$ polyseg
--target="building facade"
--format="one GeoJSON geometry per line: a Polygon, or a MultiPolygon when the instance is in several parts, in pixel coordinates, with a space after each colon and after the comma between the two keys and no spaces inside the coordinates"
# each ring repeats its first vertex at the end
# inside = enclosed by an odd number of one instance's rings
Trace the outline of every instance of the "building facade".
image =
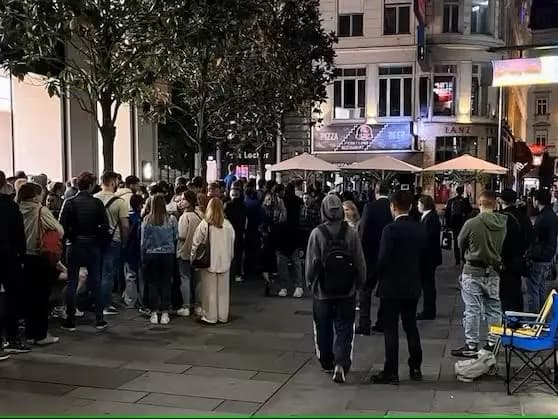
{"type": "MultiPolygon", "coordinates": [[[[45,88],[44,77],[36,74],[28,74],[22,81],[11,77],[6,73],[0,72],[0,151],[0,169],[10,176],[18,170],[23,170],[30,174],[44,173],[53,181],[64,181],[84,171],[88,171],[99,174],[103,172],[102,141],[94,116],[82,110],[76,100],[68,98],[49,97],[45,88]]],[[[157,164],[157,130],[155,125],[143,122],[135,109],[127,105],[122,105],[116,122],[117,130],[114,146],[114,170],[123,175],[135,174],[146,182],[154,179],[158,173],[157,164]]]]}
{"type": "MultiPolygon", "coordinates": [[[[466,153],[512,167],[512,139],[504,134],[499,160],[497,155],[498,111],[498,90],[492,87],[492,60],[500,59],[502,55],[488,50],[504,45],[506,26],[504,0],[434,0],[426,2],[405,0],[321,0],[321,11],[326,29],[337,32],[339,39],[336,49],[337,80],[328,88],[328,101],[322,108],[323,124],[315,127],[312,133],[312,151],[333,163],[346,164],[367,159],[375,153],[386,153],[421,167],[426,167],[466,153]],[[424,7],[424,21],[420,22],[415,13],[415,6],[424,7]]],[[[436,193],[434,179],[422,179],[427,192],[436,193]]]]}

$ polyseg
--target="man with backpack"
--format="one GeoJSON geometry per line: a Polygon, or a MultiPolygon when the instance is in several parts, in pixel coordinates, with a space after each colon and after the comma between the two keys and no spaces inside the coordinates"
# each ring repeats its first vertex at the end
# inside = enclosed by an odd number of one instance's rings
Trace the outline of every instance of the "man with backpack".
{"type": "Polygon", "coordinates": [[[87,286],[88,292],[92,293],[96,303],[96,328],[100,330],[107,328],[107,323],[104,319],[100,277],[101,273],[101,250],[109,230],[109,226],[106,212],[102,202],[91,195],[96,179],[93,174],[86,172],[79,175],[77,182],[79,192],[74,196],[64,201],[60,216],[60,222],[64,229],[67,244],[68,284],[66,290],[66,319],[61,328],[71,331],[75,331],[76,292],[79,280],[79,274],[81,266],[87,268],[87,286]]]}
{"type": "Polygon", "coordinates": [[[358,234],[343,221],[344,215],[341,199],[334,195],[327,195],[323,200],[321,206],[322,224],[313,230],[309,239],[306,255],[306,279],[313,296],[313,308],[314,328],[317,356],[324,371],[329,373],[333,372],[333,380],[337,383],[343,383],[352,363],[352,349],[354,334],[355,310],[355,300],[356,292],[364,282],[366,277],[366,264],[358,234]]]}
{"type": "Polygon", "coordinates": [[[372,377],[372,383],[377,384],[398,384],[399,338],[398,334],[400,317],[407,339],[409,354],[409,370],[410,378],[415,381],[422,380],[421,366],[422,362],[422,351],[419,333],[416,322],[417,306],[422,288],[421,274],[427,250],[427,239],[426,230],[409,215],[413,202],[413,195],[407,191],[396,191],[390,198],[390,208],[394,218],[394,222],[386,226],[383,231],[380,243],[376,273],[378,277],[378,289],[377,293],[380,298],[383,309],[383,318],[385,345],[385,361],[383,371],[372,377]]]}
{"type": "Polygon", "coordinates": [[[456,265],[461,265],[462,250],[458,247],[458,237],[465,222],[472,211],[472,207],[469,201],[464,195],[464,187],[459,185],[456,189],[456,196],[448,200],[445,211],[446,227],[452,231],[453,239],[453,247],[456,265]]]}
{"type": "Polygon", "coordinates": [[[526,215],[519,210],[515,205],[517,199],[517,195],[515,191],[511,189],[504,189],[501,193],[500,199],[502,208],[501,213],[507,216],[506,233],[502,249],[502,270],[500,274],[500,296],[503,312],[508,311],[523,311],[522,285],[521,278],[524,262],[525,254],[533,238],[534,233],[532,224],[526,215]]]}
{"type": "Polygon", "coordinates": [[[106,243],[102,254],[101,291],[103,296],[104,314],[109,315],[119,314],[112,304],[112,291],[116,281],[119,271],[120,273],[122,249],[126,242],[129,230],[129,205],[126,200],[120,197],[115,194],[118,184],[118,174],[111,172],[105,172],[102,176],[102,190],[93,196],[102,201],[106,211],[109,223],[109,234],[106,239],[106,243]]]}

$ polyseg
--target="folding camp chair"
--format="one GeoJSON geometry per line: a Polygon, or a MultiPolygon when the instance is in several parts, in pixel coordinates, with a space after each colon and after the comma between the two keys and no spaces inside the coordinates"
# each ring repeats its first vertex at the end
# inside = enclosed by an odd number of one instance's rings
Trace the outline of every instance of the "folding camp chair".
{"type": "MultiPolygon", "coordinates": [[[[531,313],[511,311],[506,311],[503,316],[504,317],[522,319],[534,319],[535,327],[524,323],[520,323],[520,327],[515,330],[517,334],[522,334],[528,336],[540,336],[543,330],[542,324],[546,323],[549,313],[550,315],[553,300],[553,296],[558,293],[552,289],[539,313],[531,313]]],[[[493,352],[496,357],[498,356],[501,345],[501,337],[504,333],[504,327],[500,325],[492,325],[489,329],[489,333],[499,337],[494,349],[493,352]]],[[[510,334],[512,329],[508,329],[506,333],[510,334]]]]}
{"type": "MultiPolygon", "coordinates": [[[[549,297],[551,303],[545,305],[535,321],[527,319],[533,315],[525,316],[526,313],[505,312],[503,319],[503,324],[500,337],[501,343],[505,350],[507,395],[514,394],[534,376],[538,376],[548,387],[558,395],[558,368],[555,353],[558,347],[557,333],[558,329],[558,294],[554,292],[549,297]],[[522,361],[523,365],[511,375],[511,362],[514,354],[522,361]],[[550,377],[544,370],[545,365],[552,356],[554,367],[554,378],[550,377]],[[520,379],[520,383],[512,390],[511,382],[520,379]],[[520,374],[526,369],[530,370],[526,377],[521,378],[520,374]],[[543,352],[550,352],[545,357],[543,352]],[[536,359],[542,359],[539,363],[536,359]]],[[[491,327],[492,331],[497,331],[495,327],[491,327]]]]}

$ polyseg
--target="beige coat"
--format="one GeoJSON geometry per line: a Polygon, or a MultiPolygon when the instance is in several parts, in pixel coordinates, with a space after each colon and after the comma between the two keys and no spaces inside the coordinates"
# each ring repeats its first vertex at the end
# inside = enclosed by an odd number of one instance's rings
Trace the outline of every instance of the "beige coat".
{"type": "Polygon", "coordinates": [[[61,240],[64,234],[64,231],[62,226],[56,219],[48,208],[43,206],[37,202],[25,201],[20,203],[20,210],[23,216],[25,234],[26,238],[26,244],[27,248],[26,253],[30,255],[37,255],[40,253],[39,244],[39,234],[38,223],[39,209],[42,207],[40,211],[42,224],[44,230],[54,230],[59,232],[61,240]]]}
{"type": "Polygon", "coordinates": [[[193,240],[196,229],[202,220],[204,215],[199,211],[192,211],[184,212],[180,217],[178,225],[178,235],[177,258],[189,261],[191,257],[191,252],[193,240]]]}

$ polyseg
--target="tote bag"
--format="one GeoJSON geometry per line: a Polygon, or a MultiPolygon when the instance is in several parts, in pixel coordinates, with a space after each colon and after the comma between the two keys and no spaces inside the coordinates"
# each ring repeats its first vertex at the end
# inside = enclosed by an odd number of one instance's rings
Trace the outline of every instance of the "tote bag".
{"type": "Polygon", "coordinates": [[[208,223],[206,240],[204,243],[200,243],[197,248],[195,257],[192,263],[193,268],[198,269],[206,269],[210,267],[211,260],[210,239],[210,226],[208,223]]]}
{"type": "Polygon", "coordinates": [[[56,266],[61,259],[63,250],[60,234],[55,230],[45,230],[42,221],[41,213],[43,207],[39,207],[38,224],[38,237],[40,254],[47,259],[52,266],[56,266]]]}

